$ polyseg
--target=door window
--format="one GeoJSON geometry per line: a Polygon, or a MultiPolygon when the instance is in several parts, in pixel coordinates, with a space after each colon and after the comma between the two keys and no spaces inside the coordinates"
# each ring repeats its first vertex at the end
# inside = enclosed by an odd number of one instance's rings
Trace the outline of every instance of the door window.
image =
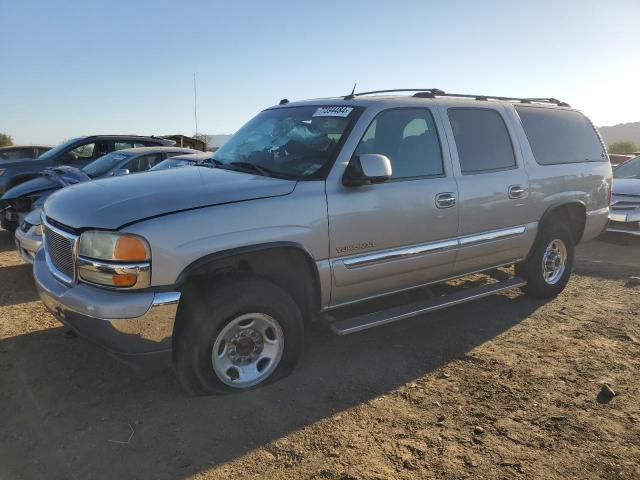
{"type": "Polygon", "coordinates": [[[512,168],[516,165],[513,147],[504,121],[497,111],[489,109],[467,108],[454,108],[447,110],[456,145],[462,174],[471,174],[512,168]]]}
{"type": "Polygon", "coordinates": [[[137,157],[128,162],[123,168],[127,169],[131,173],[147,171],[162,160],[162,154],[156,153],[153,154],[145,155],[137,157]]]}
{"type": "Polygon", "coordinates": [[[95,143],[84,144],[79,146],[75,148],[69,152],[73,159],[78,160],[88,160],[93,158],[95,146],[95,143]]]}
{"type": "Polygon", "coordinates": [[[441,147],[434,121],[430,111],[426,109],[393,109],[381,112],[369,126],[356,150],[356,155],[365,154],[383,154],[389,158],[392,166],[392,178],[397,179],[444,175],[441,147]]]}

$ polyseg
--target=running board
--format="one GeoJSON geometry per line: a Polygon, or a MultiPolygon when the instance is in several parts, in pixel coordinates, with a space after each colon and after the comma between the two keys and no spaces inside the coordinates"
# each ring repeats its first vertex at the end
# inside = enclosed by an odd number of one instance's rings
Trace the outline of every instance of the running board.
{"type": "Polygon", "coordinates": [[[526,285],[526,281],[519,277],[514,277],[507,280],[478,287],[472,288],[414,303],[386,309],[341,320],[336,320],[332,315],[324,313],[323,317],[330,322],[329,324],[333,332],[339,335],[345,335],[361,331],[378,326],[387,324],[422,314],[471,301],[526,285]]]}

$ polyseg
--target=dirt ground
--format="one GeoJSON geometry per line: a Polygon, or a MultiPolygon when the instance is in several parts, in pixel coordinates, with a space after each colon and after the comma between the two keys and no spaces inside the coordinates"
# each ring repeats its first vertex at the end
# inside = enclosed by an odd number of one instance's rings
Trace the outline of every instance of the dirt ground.
{"type": "Polygon", "coordinates": [[[612,236],[579,246],[576,272],[562,296],[548,303],[529,299],[516,292],[491,298],[346,337],[338,337],[317,326],[309,332],[306,352],[294,375],[271,386],[237,396],[189,398],[182,393],[171,371],[131,369],[81,339],[64,339],[63,330],[38,301],[29,266],[18,259],[8,232],[0,232],[0,479],[189,479],[308,479],[426,479],[430,478],[541,479],[640,479],[640,282],[629,278],[640,275],[640,242],[612,236]],[[609,401],[597,395],[605,382],[618,394],[609,401]]]}

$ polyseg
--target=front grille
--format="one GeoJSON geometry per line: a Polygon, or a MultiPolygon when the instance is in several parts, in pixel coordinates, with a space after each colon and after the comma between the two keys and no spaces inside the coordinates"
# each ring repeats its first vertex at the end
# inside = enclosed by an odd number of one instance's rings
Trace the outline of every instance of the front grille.
{"type": "Polygon", "coordinates": [[[44,230],[47,254],[54,268],[67,277],[70,282],[74,276],[74,265],[73,250],[75,241],[74,238],[63,235],[47,225],[44,230]]]}

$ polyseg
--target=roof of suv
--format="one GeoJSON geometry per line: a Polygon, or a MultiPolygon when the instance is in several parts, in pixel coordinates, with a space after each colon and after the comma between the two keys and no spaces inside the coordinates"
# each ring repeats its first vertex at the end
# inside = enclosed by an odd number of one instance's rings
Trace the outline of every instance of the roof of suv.
{"type": "Polygon", "coordinates": [[[285,99],[281,100],[278,106],[283,107],[296,106],[337,105],[368,107],[381,104],[396,105],[409,105],[413,106],[424,104],[425,100],[432,102],[451,104],[482,104],[493,103],[515,105],[528,105],[543,106],[555,108],[566,108],[571,106],[566,103],[554,98],[521,98],[485,95],[457,94],[446,93],[437,89],[400,89],[398,90],[385,90],[370,92],[357,93],[344,96],[313,99],[291,102],[285,99]],[[412,94],[397,94],[400,92],[415,92],[412,94]]]}

